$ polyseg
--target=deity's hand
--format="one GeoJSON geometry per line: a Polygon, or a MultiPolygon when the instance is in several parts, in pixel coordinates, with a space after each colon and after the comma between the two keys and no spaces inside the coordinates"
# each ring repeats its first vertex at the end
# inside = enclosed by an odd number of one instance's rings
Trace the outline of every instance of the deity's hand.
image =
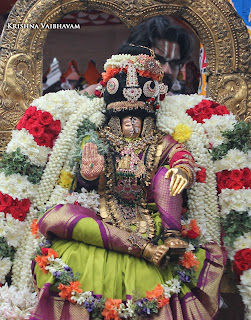
{"type": "Polygon", "coordinates": [[[188,246],[188,243],[181,239],[177,237],[173,237],[171,236],[164,241],[164,245],[168,247],[169,248],[169,252],[168,252],[170,256],[175,255],[180,255],[184,254],[185,251],[188,246]]]}
{"type": "Polygon", "coordinates": [[[175,196],[183,191],[184,187],[185,189],[189,182],[189,181],[188,177],[184,170],[183,170],[179,168],[171,168],[173,169],[169,169],[165,175],[166,180],[167,179],[171,176],[170,189],[170,194],[171,196],[175,196]]]}
{"type": "Polygon", "coordinates": [[[151,243],[148,243],[145,248],[142,255],[145,259],[149,261],[158,266],[162,263],[165,257],[169,259],[169,257],[167,257],[167,253],[169,249],[169,247],[164,244],[165,245],[159,245],[157,246],[151,243]]]}
{"type": "Polygon", "coordinates": [[[97,145],[93,143],[87,143],[83,146],[82,153],[82,157],[81,174],[84,179],[90,181],[97,179],[102,171],[104,166],[104,158],[103,156],[98,154],[98,152],[97,145]]]}

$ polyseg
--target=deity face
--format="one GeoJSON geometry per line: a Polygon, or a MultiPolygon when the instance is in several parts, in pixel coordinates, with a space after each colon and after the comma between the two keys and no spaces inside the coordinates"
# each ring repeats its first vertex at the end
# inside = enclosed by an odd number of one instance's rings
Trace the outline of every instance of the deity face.
{"type": "Polygon", "coordinates": [[[159,40],[156,45],[156,47],[152,48],[155,52],[156,58],[161,64],[162,68],[164,72],[163,82],[169,87],[169,91],[171,89],[174,82],[177,78],[180,68],[180,47],[178,43],[165,40],[159,40]]]}
{"type": "Polygon", "coordinates": [[[121,124],[123,136],[127,138],[136,138],[140,135],[142,126],[142,120],[138,117],[131,116],[127,116],[122,119],[121,124]]]}

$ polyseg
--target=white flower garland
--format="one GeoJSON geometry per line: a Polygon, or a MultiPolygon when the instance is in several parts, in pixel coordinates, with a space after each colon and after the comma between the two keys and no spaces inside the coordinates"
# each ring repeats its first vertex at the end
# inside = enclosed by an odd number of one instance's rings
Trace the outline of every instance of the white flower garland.
{"type": "MultiPolygon", "coordinates": [[[[76,138],[76,133],[78,128],[85,118],[86,119],[91,113],[93,118],[98,120],[98,121],[102,121],[103,117],[98,113],[102,113],[104,106],[103,99],[96,98],[91,100],[84,96],[79,96],[79,108],[70,117],[64,128],[59,135],[58,139],[57,139],[48,163],[45,169],[44,173],[40,182],[38,194],[36,199],[36,203],[34,203],[39,209],[43,209],[45,205],[48,200],[51,193],[55,186],[59,173],[63,166],[70,150],[76,138]]],[[[96,125],[100,125],[101,123],[97,122],[96,125]]]]}
{"type": "Polygon", "coordinates": [[[14,320],[29,319],[32,311],[37,301],[37,293],[32,293],[29,289],[24,287],[22,290],[19,290],[13,286],[8,287],[6,283],[0,290],[0,319],[5,320],[14,320]]]}
{"type": "Polygon", "coordinates": [[[30,163],[39,166],[45,166],[46,163],[48,159],[48,156],[51,151],[50,147],[40,146],[35,142],[33,137],[26,129],[22,128],[21,130],[13,130],[12,132],[12,136],[11,140],[8,144],[6,150],[7,154],[13,152],[17,150],[17,148],[20,148],[22,154],[26,155],[29,159],[30,163]]]}
{"type": "Polygon", "coordinates": [[[26,226],[26,222],[20,221],[18,219],[14,219],[11,214],[6,213],[6,217],[5,219],[5,214],[2,212],[0,212],[0,237],[2,237],[6,239],[8,245],[10,246],[17,247],[19,244],[23,236],[25,227],[26,226]]]}
{"type": "Polygon", "coordinates": [[[247,211],[251,209],[251,189],[241,189],[237,190],[231,189],[222,189],[220,194],[219,197],[219,201],[221,208],[221,215],[224,216],[230,212],[231,210],[235,210],[240,212],[243,211],[247,211]]]}
{"type": "Polygon", "coordinates": [[[1,182],[0,187],[0,191],[1,193],[10,195],[13,199],[19,199],[17,200],[28,199],[26,198],[32,199],[35,197],[37,190],[37,186],[28,181],[27,176],[22,176],[21,174],[17,173],[7,176],[2,172],[0,172],[0,180],[1,182]]]}
{"type": "Polygon", "coordinates": [[[99,199],[100,197],[98,193],[94,190],[93,190],[89,192],[84,188],[82,188],[81,191],[81,193],[75,192],[66,196],[66,201],[67,203],[71,203],[73,204],[76,200],[79,204],[79,205],[90,209],[97,213],[99,212],[99,199]]]}
{"type": "Polygon", "coordinates": [[[244,304],[246,308],[246,310],[245,319],[250,320],[251,318],[251,285],[250,287],[251,279],[251,269],[244,271],[242,275],[240,277],[241,283],[238,287],[244,304]]]}
{"type": "Polygon", "coordinates": [[[7,257],[8,258],[0,258],[0,283],[4,283],[5,281],[5,277],[9,272],[11,268],[12,264],[11,259],[7,257]]]}
{"type": "Polygon", "coordinates": [[[45,111],[49,112],[53,117],[54,120],[61,120],[61,126],[63,127],[68,120],[71,115],[79,108],[79,103],[81,99],[79,94],[74,90],[62,90],[55,93],[49,93],[39,98],[34,100],[31,105],[36,106],[38,110],[45,111]]]}
{"type": "Polygon", "coordinates": [[[238,170],[242,169],[246,167],[250,169],[251,169],[251,151],[248,151],[248,153],[244,153],[244,152],[237,149],[230,149],[224,158],[220,160],[215,161],[215,172],[219,172],[225,170],[232,170],[236,169],[238,170]]]}

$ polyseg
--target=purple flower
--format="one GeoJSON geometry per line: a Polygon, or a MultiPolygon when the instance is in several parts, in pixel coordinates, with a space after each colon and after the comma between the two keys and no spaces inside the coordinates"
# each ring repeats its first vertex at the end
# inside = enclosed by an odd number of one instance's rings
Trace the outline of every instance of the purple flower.
{"type": "Polygon", "coordinates": [[[147,304],[148,304],[149,301],[148,298],[145,298],[138,300],[136,303],[138,307],[136,311],[138,315],[148,315],[152,312],[151,311],[147,304]]]}
{"type": "Polygon", "coordinates": [[[73,271],[72,270],[69,266],[65,266],[64,269],[67,273],[69,273],[70,276],[73,277],[73,271]]]}
{"type": "Polygon", "coordinates": [[[94,307],[94,301],[87,301],[90,299],[86,300],[84,303],[84,306],[87,310],[88,312],[92,312],[94,307]]]}
{"type": "Polygon", "coordinates": [[[189,283],[191,279],[190,278],[188,275],[186,275],[184,271],[177,271],[177,273],[179,276],[180,281],[185,283],[189,283]]]}
{"type": "Polygon", "coordinates": [[[53,276],[57,279],[59,279],[62,274],[62,272],[56,271],[54,273],[53,271],[53,276]]]}

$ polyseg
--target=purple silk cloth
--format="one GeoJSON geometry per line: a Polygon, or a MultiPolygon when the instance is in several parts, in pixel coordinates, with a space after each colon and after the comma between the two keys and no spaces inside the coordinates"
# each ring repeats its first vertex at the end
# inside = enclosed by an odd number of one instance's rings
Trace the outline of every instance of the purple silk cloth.
{"type": "Polygon", "coordinates": [[[103,242],[104,248],[109,249],[109,242],[105,228],[103,222],[97,216],[95,212],[87,208],[86,208],[72,204],[66,204],[64,205],[60,204],[52,208],[47,211],[38,222],[40,232],[46,236],[50,236],[51,233],[59,238],[71,240],[72,236],[73,230],[78,221],[84,218],[91,218],[95,220],[99,227],[103,242]],[[57,212],[59,216],[57,218],[57,212]],[[62,210],[64,210],[63,215],[62,210]]]}
{"type": "Polygon", "coordinates": [[[63,205],[58,205],[48,210],[38,222],[40,232],[49,239],[51,235],[62,239],[82,241],[87,244],[94,245],[90,239],[96,240],[97,232],[100,232],[103,244],[102,248],[124,253],[128,253],[128,248],[132,249],[129,253],[135,256],[140,256],[141,252],[141,248],[138,246],[131,246],[131,242],[129,240],[130,233],[126,231],[122,230],[117,227],[104,222],[91,210],[86,208],[71,204],[67,204],[63,205]],[[73,239],[73,229],[79,221],[86,218],[91,218],[97,223],[99,231],[92,228],[88,228],[88,223],[85,225],[82,233],[85,238],[81,237],[77,239],[73,239]]]}
{"type": "Polygon", "coordinates": [[[182,193],[175,196],[170,196],[170,179],[165,179],[165,175],[168,170],[164,167],[161,167],[157,172],[154,177],[149,188],[147,195],[147,203],[155,202],[156,204],[161,216],[163,226],[166,228],[176,230],[180,230],[181,226],[180,222],[182,210],[182,193]]]}

